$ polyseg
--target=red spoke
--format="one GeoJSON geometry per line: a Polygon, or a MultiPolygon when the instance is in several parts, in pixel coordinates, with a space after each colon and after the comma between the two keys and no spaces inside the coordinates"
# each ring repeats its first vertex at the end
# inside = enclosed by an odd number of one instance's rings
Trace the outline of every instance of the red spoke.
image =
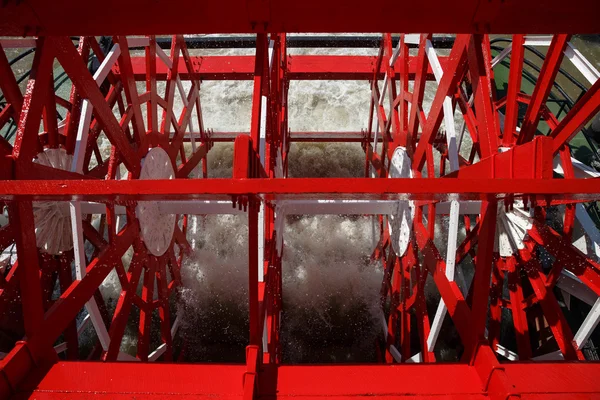
{"type": "MultiPolygon", "coordinates": [[[[121,79],[128,104],[133,114],[129,119],[132,120],[135,140],[138,145],[138,152],[143,156],[147,152],[147,147],[146,129],[144,124],[137,90],[133,75],[130,55],[128,49],[128,42],[126,38],[122,36],[114,40],[121,46],[122,50],[120,54],[118,62],[121,75],[121,79]]],[[[128,122],[120,126],[122,127],[128,125],[128,122]]]]}
{"type": "Polygon", "coordinates": [[[567,44],[570,39],[570,35],[560,34],[554,36],[541,70],[522,124],[518,142],[518,144],[525,143],[533,139],[535,133],[540,119],[542,106],[546,101],[554,83],[557,74],[564,56],[564,50],[567,44]]]}
{"type": "Polygon", "coordinates": [[[21,264],[19,271],[19,278],[26,335],[30,337],[43,334],[44,310],[42,296],[42,287],[40,281],[40,268],[37,249],[33,251],[30,249],[36,249],[36,244],[34,220],[32,204],[29,202],[19,202],[10,206],[11,223],[20,228],[16,233],[17,254],[21,264]]]}
{"type": "Polygon", "coordinates": [[[140,167],[139,158],[133,149],[120,126],[106,102],[96,83],[90,75],[77,52],[68,39],[54,38],[48,39],[52,44],[56,52],[58,59],[65,70],[69,75],[84,97],[88,99],[94,107],[96,117],[104,127],[104,131],[107,137],[123,156],[124,163],[134,176],[138,176],[140,167]]]}
{"type": "Polygon", "coordinates": [[[88,265],[86,275],[82,280],[74,282],[60,297],[50,309],[46,312],[42,330],[44,334],[30,338],[29,342],[32,347],[50,344],[55,340],[84,305],[94,294],[100,284],[105,278],[122,255],[133,242],[138,227],[136,223],[132,222],[121,231],[115,240],[98,254],[88,265]]]}
{"type": "Polygon", "coordinates": [[[103,358],[106,361],[116,360],[118,356],[120,347],[133,302],[133,297],[136,293],[141,274],[144,267],[143,263],[147,255],[141,243],[135,243],[136,254],[132,259],[127,274],[127,285],[123,285],[122,289],[110,326],[109,334],[111,339],[110,345],[106,353],[103,358]]]}
{"type": "Polygon", "coordinates": [[[566,359],[584,359],[581,351],[575,348],[573,344],[573,335],[553,293],[547,289],[541,274],[541,266],[538,261],[524,252],[520,253],[526,263],[523,267],[527,273],[529,280],[542,307],[545,317],[550,325],[556,341],[561,351],[566,359]]]}
{"type": "Polygon", "coordinates": [[[18,127],[14,144],[14,149],[13,154],[15,158],[28,162],[38,153],[42,150],[38,137],[38,133],[45,100],[47,97],[46,93],[50,85],[53,59],[50,49],[46,44],[47,39],[38,39],[37,48],[30,75],[23,104],[18,123],[18,127]]]}
{"type": "MultiPolygon", "coordinates": [[[[470,35],[458,35],[449,57],[447,71],[443,76],[427,117],[427,121],[423,128],[423,132],[418,142],[413,159],[413,170],[420,171],[425,161],[425,155],[426,149],[433,141],[443,118],[442,105],[444,100],[447,96],[456,92],[459,81],[462,77],[466,66],[464,60],[466,56],[467,47],[470,40],[470,35]]],[[[411,124],[413,128],[411,136],[416,137],[416,133],[413,116],[417,109],[414,103],[411,109],[411,124]]]]}
{"type": "Polygon", "coordinates": [[[526,313],[523,308],[524,304],[524,298],[521,279],[519,272],[516,268],[517,265],[515,257],[509,257],[507,260],[508,274],[508,286],[510,294],[511,308],[513,323],[518,347],[519,359],[526,360],[531,358],[532,354],[526,313]]]}
{"type": "Polygon", "coordinates": [[[161,341],[165,344],[166,348],[163,359],[166,361],[172,361],[173,355],[173,346],[171,332],[170,312],[169,307],[170,308],[166,269],[167,257],[163,256],[159,258],[158,271],[156,271],[156,275],[159,301],[159,315],[161,326],[161,341]]]}

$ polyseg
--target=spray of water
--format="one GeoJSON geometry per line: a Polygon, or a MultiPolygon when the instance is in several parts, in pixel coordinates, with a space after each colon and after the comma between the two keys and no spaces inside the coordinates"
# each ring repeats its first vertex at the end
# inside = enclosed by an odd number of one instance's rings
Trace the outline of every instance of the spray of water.
{"type": "MultiPolygon", "coordinates": [[[[368,260],[375,240],[370,217],[330,215],[326,216],[287,216],[284,234],[282,341],[283,358],[287,362],[375,362],[375,341],[381,333],[381,312],[379,308],[379,294],[383,273],[380,265],[373,264],[368,260]]],[[[186,257],[182,267],[183,286],[178,299],[178,312],[182,317],[178,337],[184,342],[187,361],[244,361],[244,348],[248,341],[247,248],[247,226],[245,216],[197,216],[192,222],[198,229],[188,231],[188,240],[195,245],[192,253],[186,257]]],[[[292,131],[343,131],[356,132],[367,128],[370,97],[370,83],[359,81],[291,81],[289,95],[289,126],[292,131]]],[[[289,177],[361,177],[364,173],[364,153],[359,144],[320,144],[303,143],[292,145],[289,154],[289,177]]],[[[251,114],[251,82],[210,81],[202,84],[201,91],[204,125],[216,131],[247,131],[251,114]]],[[[231,177],[233,145],[224,143],[215,145],[208,154],[209,178],[231,177]]],[[[117,299],[120,288],[113,277],[106,280],[103,289],[104,298],[117,299]]],[[[338,54],[363,54],[365,49],[341,49],[338,54]]],[[[306,54],[317,50],[293,49],[294,54],[306,54]]],[[[221,55],[230,54],[233,50],[211,50],[221,55]]],[[[426,108],[431,93],[434,87],[426,95],[426,108]]],[[[107,154],[108,141],[101,146],[107,154]]],[[[131,350],[135,343],[121,348],[131,350]]]]}

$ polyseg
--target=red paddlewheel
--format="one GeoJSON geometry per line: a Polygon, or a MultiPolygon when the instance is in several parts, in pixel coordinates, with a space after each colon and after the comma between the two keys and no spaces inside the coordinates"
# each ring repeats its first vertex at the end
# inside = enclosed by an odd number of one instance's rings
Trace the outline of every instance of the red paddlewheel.
{"type": "MultiPolygon", "coordinates": [[[[140,310],[137,356],[140,360],[157,359],[171,360],[173,356],[173,337],[178,324],[170,314],[170,301],[180,283],[179,270],[183,253],[189,246],[185,237],[187,218],[158,208],[155,202],[110,202],[98,203],[35,201],[9,207],[9,224],[3,227],[3,249],[16,241],[18,258],[6,276],[0,297],[8,350],[25,335],[30,339],[54,343],[64,331],[65,343],[55,345],[59,353],[66,350],[70,359],[78,359],[77,329],[74,319],[84,303],[88,316],[82,323],[92,322],[98,338],[103,360],[136,359],[118,351],[133,305],[140,310]],[[114,268],[122,289],[113,316],[109,315],[98,286],[114,268]],[[22,279],[23,259],[40,268],[41,276],[33,286],[22,279]],[[150,349],[152,312],[159,312],[161,344],[157,349],[150,349]],[[39,326],[30,326],[20,315],[46,313],[44,325],[53,328],[34,334],[39,326]],[[41,288],[43,307],[30,309],[25,299],[27,291],[38,292],[41,288]],[[126,261],[126,269],[121,258],[131,246],[134,252],[126,261]],[[73,320],[65,330],[53,318],[59,321],[73,320]],[[60,283],[60,295],[53,296],[57,278],[60,283]],[[35,232],[27,231],[25,220],[32,224],[35,232]],[[71,265],[73,261],[76,280],[72,278],[71,265]],[[94,248],[86,251],[84,241],[94,248]],[[37,246],[40,258],[33,251],[37,246]],[[73,291],[83,293],[75,297],[73,291]]],[[[175,69],[180,63],[192,67],[182,36],[174,38],[171,58],[163,58],[171,68],[164,96],[157,94],[156,81],[149,79],[146,93],[138,93],[131,71],[131,61],[126,37],[118,37],[109,53],[104,56],[95,38],[81,38],[78,49],[67,39],[58,38],[38,39],[32,75],[22,102],[28,109],[21,112],[18,131],[13,147],[15,175],[29,179],[75,179],[104,180],[167,179],[186,178],[204,157],[206,145],[199,146],[191,155],[186,155],[182,143],[193,112],[202,121],[199,105],[199,83],[194,81],[186,93],[175,69]],[[53,60],[58,61],[73,82],[70,101],[58,100],[51,86],[53,60]],[[93,76],[87,69],[86,63],[91,50],[103,62],[93,76]],[[175,89],[188,101],[179,115],[174,109],[175,89]],[[101,134],[110,139],[110,155],[102,155],[99,146],[101,134]],[[61,123],[54,117],[58,102],[70,112],[61,123]],[[41,120],[43,132],[28,136],[27,131],[39,125],[41,120]],[[148,129],[141,111],[141,103],[147,104],[148,129]],[[103,93],[99,87],[105,79],[110,83],[103,93]],[[111,71],[118,66],[119,76],[111,71]]],[[[152,38],[136,41],[152,53],[156,47],[152,38]]],[[[5,79],[10,85],[12,74],[5,79]]]]}
{"type": "Polygon", "coordinates": [[[75,5],[58,13],[39,1],[2,5],[0,34],[38,36],[0,40],[0,131],[14,123],[17,135],[0,138],[0,198],[9,218],[0,225],[0,352],[0,397],[74,398],[79,397],[140,398],[202,396],[252,399],[279,396],[389,397],[482,399],[600,398],[599,369],[590,340],[600,319],[600,233],[588,209],[600,199],[600,174],[575,158],[574,143],[600,110],[600,74],[571,44],[574,26],[585,33],[596,32],[597,3],[587,2],[564,17],[564,4],[550,0],[538,25],[529,26],[527,12],[540,7],[532,2],[471,2],[458,12],[456,5],[438,4],[425,20],[420,5],[384,3],[373,18],[359,2],[323,4],[311,1],[301,6],[276,1],[191,4],[114,4],[115,15],[105,19],[83,19],[89,6],[75,5]],[[373,365],[282,366],[281,330],[285,329],[282,270],[285,216],[299,214],[371,214],[379,228],[379,240],[370,258],[383,271],[378,316],[382,330],[372,349],[379,362],[373,365]],[[183,364],[186,343],[175,339],[182,316],[173,314],[180,287],[182,261],[188,252],[188,215],[245,214],[248,222],[248,283],[249,331],[245,365],[183,364]],[[363,80],[371,86],[370,111],[366,130],[359,132],[291,132],[288,126],[288,89],[292,80],[363,80]],[[288,178],[291,142],[360,142],[365,153],[364,178],[288,178]],[[253,83],[250,125],[245,132],[214,132],[204,127],[200,98],[201,82],[205,80],[247,80],[253,83]],[[406,30],[463,32],[450,38],[423,34],[384,34],[376,39],[378,56],[288,54],[294,39],[305,44],[316,38],[286,36],[285,31],[393,30],[405,23],[406,30]],[[171,36],[169,52],[162,49],[168,39],[154,36],[126,37],[130,34],[157,34],[165,32],[254,32],[256,36],[236,38],[255,47],[254,55],[200,56],[188,44],[215,38],[171,36]],[[587,82],[577,102],[557,111],[551,102],[564,63],[573,63],[587,82]],[[232,178],[207,179],[207,154],[215,141],[234,144],[232,178]],[[4,49],[29,46],[36,48],[30,75],[23,95],[4,49]],[[532,43],[547,48],[531,91],[522,86],[526,53],[532,43]],[[121,293],[113,304],[100,292],[110,273],[116,276],[121,293]],[[489,33],[514,33],[510,45],[498,52],[489,33]],[[53,85],[61,70],[72,84],[68,100],[53,85]],[[115,34],[106,52],[94,36],[105,31],[115,34]],[[504,92],[498,89],[496,73],[501,62],[507,67],[504,92]],[[572,322],[571,301],[585,306],[586,316],[572,322]],[[81,344],[81,332],[93,328],[92,350],[81,344]],[[134,330],[135,352],[124,348],[126,331],[134,330]],[[546,37],[522,35],[529,27],[531,32],[569,32],[546,37]],[[100,64],[91,73],[87,65],[92,55],[100,64]],[[68,34],[84,34],[75,46],[68,34]]]}

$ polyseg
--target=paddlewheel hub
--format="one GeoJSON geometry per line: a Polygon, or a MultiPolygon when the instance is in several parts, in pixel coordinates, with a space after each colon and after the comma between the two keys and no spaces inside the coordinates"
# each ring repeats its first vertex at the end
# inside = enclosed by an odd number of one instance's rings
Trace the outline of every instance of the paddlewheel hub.
{"type": "MultiPolygon", "coordinates": [[[[175,224],[177,219],[175,214],[163,213],[160,208],[159,203],[150,201],[138,202],[136,209],[136,216],[139,220],[141,237],[149,252],[158,257],[163,255],[167,250],[172,241],[175,228],[175,224]]],[[[155,147],[149,151],[142,161],[140,179],[145,179],[156,180],[160,179],[167,180],[174,179],[175,175],[171,160],[167,152],[159,147],[155,147]]]]}

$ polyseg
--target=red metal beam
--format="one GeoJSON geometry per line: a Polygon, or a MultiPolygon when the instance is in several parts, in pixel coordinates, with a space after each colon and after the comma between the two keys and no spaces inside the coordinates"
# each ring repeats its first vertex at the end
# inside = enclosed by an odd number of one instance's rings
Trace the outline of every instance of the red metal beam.
{"type": "MultiPolygon", "coordinates": [[[[475,260],[475,272],[472,285],[474,285],[473,292],[473,298],[471,316],[471,326],[474,333],[474,337],[478,342],[486,340],[485,333],[488,311],[488,300],[490,293],[490,282],[493,263],[497,216],[497,202],[490,202],[482,201],[480,224],[478,235],[479,237],[477,248],[477,254],[475,260]]],[[[465,343],[465,357],[470,358],[477,349],[468,347],[465,343]]]]}
{"type": "Polygon", "coordinates": [[[18,259],[21,266],[19,269],[19,279],[25,329],[25,333],[29,337],[40,333],[40,329],[43,323],[44,311],[42,300],[42,287],[40,281],[40,268],[36,243],[34,220],[34,216],[31,202],[19,202],[11,204],[11,224],[20,228],[16,230],[16,239],[18,259]]]}
{"type": "MultiPolygon", "coordinates": [[[[544,395],[551,399],[565,398],[582,399],[596,398],[600,393],[595,377],[600,373],[600,363],[509,363],[488,370],[490,381],[486,391],[477,366],[446,364],[404,365],[384,366],[379,365],[361,366],[342,365],[332,366],[289,366],[267,367],[263,378],[260,383],[260,394],[267,397],[276,395],[281,398],[303,397],[308,398],[322,397],[325,393],[322,385],[317,383],[327,383],[329,393],[340,400],[365,395],[374,396],[422,398],[486,399],[492,397],[498,373],[505,373],[514,386],[511,391],[537,399],[544,395]],[[436,385],[431,384],[432,377],[436,377],[436,385]],[[311,386],[305,382],[315,382],[311,386]],[[578,394],[571,393],[576,388],[578,394]]],[[[50,399],[101,398],[163,398],[178,394],[181,398],[203,397],[218,397],[227,399],[242,398],[241,377],[245,371],[244,365],[195,364],[169,365],[134,363],[112,363],[60,362],[53,366],[42,379],[31,379],[17,391],[20,396],[44,397],[50,399]]]]}
{"type": "Polygon", "coordinates": [[[74,0],[65,0],[58,4],[41,0],[29,0],[25,2],[5,2],[0,19],[0,35],[16,36],[33,35],[76,35],[97,36],[109,32],[115,35],[150,34],[227,33],[286,32],[397,32],[400,26],[406,32],[499,33],[499,34],[564,32],[581,33],[598,33],[597,19],[598,3],[594,0],[573,0],[568,7],[561,0],[547,0],[541,8],[538,0],[524,0],[517,2],[490,2],[486,0],[463,0],[459,4],[438,0],[426,2],[400,2],[389,0],[368,4],[358,0],[344,1],[340,0],[291,2],[283,0],[247,1],[243,0],[204,2],[200,3],[194,0],[156,1],[149,3],[143,0],[124,1],[108,0],[102,6],[107,10],[119,11],[94,18],[96,10],[87,3],[74,0]],[[535,24],[530,20],[535,15],[535,24]]]}
{"type": "Polygon", "coordinates": [[[490,77],[486,68],[487,61],[483,51],[484,42],[481,35],[473,35],[468,46],[468,57],[470,77],[473,92],[475,113],[477,120],[479,149],[481,158],[486,158],[497,153],[498,143],[495,129],[496,121],[496,116],[493,109],[490,77]]]}
{"type": "MultiPolygon", "coordinates": [[[[318,55],[299,55],[295,56],[288,56],[288,80],[367,80],[372,79],[377,57],[367,56],[318,55]]],[[[254,56],[194,56],[190,57],[194,70],[191,74],[183,63],[179,63],[177,70],[181,80],[252,80],[254,75],[255,60],[254,56]]],[[[146,57],[131,57],[134,77],[138,81],[146,80],[146,57]]],[[[161,60],[156,63],[156,80],[167,80],[168,68],[161,60]]],[[[414,79],[416,68],[416,57],[410,57],[408,68],[409,79],[414,79]]],[[[427,78],[432,81],[434,77],[430,66],[427,72],[427,78]]],[[[439,57],[442,67],[446,67],[447,57],[439,57]]],[[[118,68],[113,68],[113,72],[117,77],[120,73],[118,68]]],[[[378,74],[379,78],[383,78],[383,71],[378,74]]],[[[399,78],[399,72],[394,75],[399,78]]]]}
{"type": "Polygon", "coordinates": [[[456,179],[404,178],[388,179],[350,178],[279,178],[269,179],[259,178],[252,179],[169,180],[114,180],[108,181],[86,180],[26,181],[0,181],[0,199],[9,200],[77,200],[106,201],[186,199],[228,199],[234,196],[253,194],[265,194],[267,198],[284,198],[288,197],[321,199],[328,198],[361,199],[386,199],[447,200],[449,194],[458,193],[458,200],[483,200],[493,197],[503,198],[508,194],[517,194],[537,195],[537,204],[544,204],[549,198],[553,201],[568,200],[574,202],[596,200],[600,193],[600,179],[456,179]]]}

